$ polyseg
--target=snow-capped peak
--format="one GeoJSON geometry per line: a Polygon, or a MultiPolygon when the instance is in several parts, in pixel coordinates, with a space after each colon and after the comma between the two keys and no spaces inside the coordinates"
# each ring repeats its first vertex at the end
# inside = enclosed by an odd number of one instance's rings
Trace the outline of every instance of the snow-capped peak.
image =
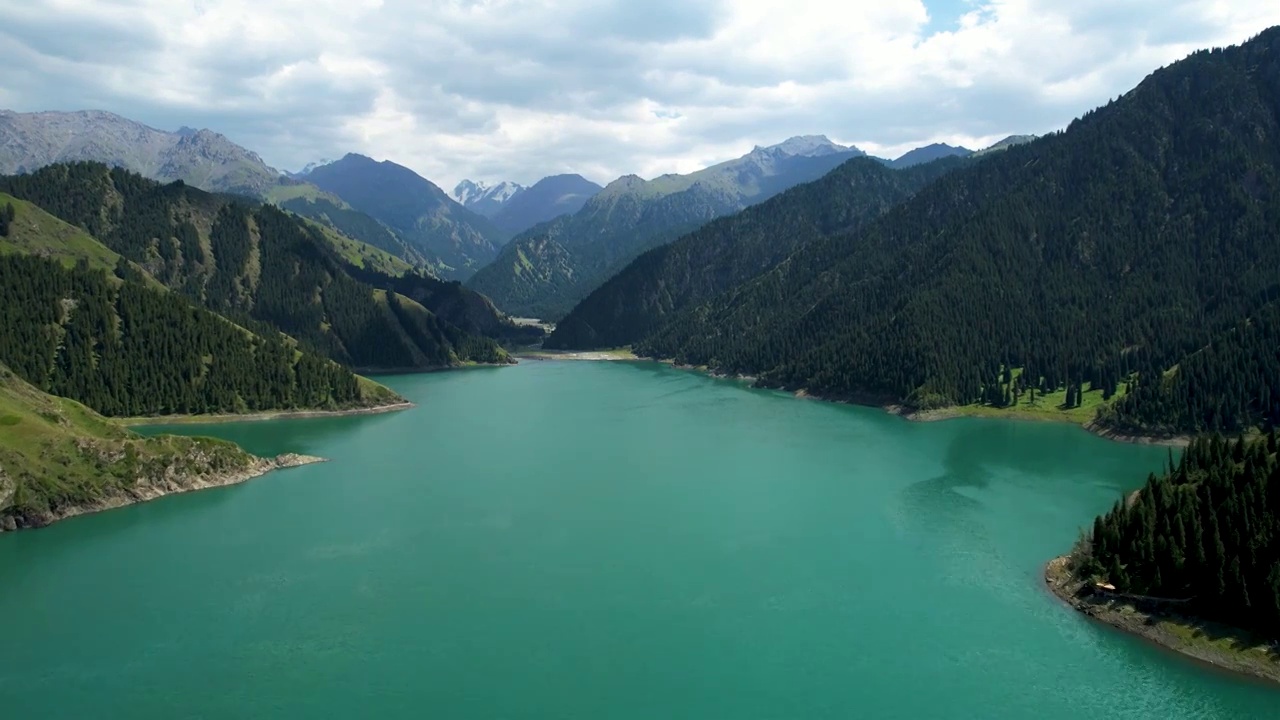
{"type": "Polygon", "coordinates": [[[464,180],[457,184],[451,194],[454,199],[465,207],[470,207],[482,202],[499,205],[503,204],[522,191],[526,188],[516,183],[504,181],[491,186],[482,181],[464,180]]]}
{"type": "Polygon", "coordinates": [[[302,169],[294,173],[285,173],[294,177],[301,177],[307,175],[317,168],[331,164],[335,161],[328,159],[321,159],[306,164],[302,169]]]}

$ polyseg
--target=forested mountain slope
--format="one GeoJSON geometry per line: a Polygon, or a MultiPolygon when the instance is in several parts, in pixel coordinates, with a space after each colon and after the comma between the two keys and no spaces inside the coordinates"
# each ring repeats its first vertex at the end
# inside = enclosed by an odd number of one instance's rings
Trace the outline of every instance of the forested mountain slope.
{"type": "Polygon", "coordinates": [[[642,353],[759,377],[767,385],[809,389],[823,395],[905,403],[923,408],[954,404],[1016,402],[1019,397],[1067,388],[1067,404],[1078,403],[1083,390],[1097,389],[1108,399],[1130,388],[1132,395],[1103,420],[1143,425],[1155,418],[1178,430],[1231,429],[1280,419],[1267,344],[1237,330],[1250,321],[1265,329],[1280,287],[1280,29],[1273,28],[1240,47],[1201,52],[1153,74],[1132,92],[1073,123],[1066,131],[980,159],[930,185],[864,230],[809,244],[771,271],[683,314],[637,345],[642,353]],[[1207,412],[1167,408],[1179,392],[1202,393],[1228,381],[1241,390],[1207,412]],[[1231,370],[1188,376],[1198,364],[1194,357],[1220,341],[1231,370]]]}
{"type": "Polygon", "coordinates": [[[277,332],[252,333],[163,289],[145,285],[121,262],[121,278],[89,267],[85,260],[70,269],[51,259],[11,254],[0,256],[0,361],[41,390],[84,403],[103,414],[117,416],[222,413],[301,408],[336,409],[367,406],[396,399],[394,395],[380,386],[363,387],[349,370],[309,352],[299,353],[292,342],[277,332]]]}
{"type": "Polygon", "coordinates": [[[679,311],[705,301],[772,268],[801,247],[832,234],[851,231],[876,218],[936,178],[963,165],[960,159],[942,160],[898,172],[869,157],[850,160],[819,180],[795,187],[770,200],[729,217],[718,219],[670,244],[646,252],[582,301],[559,324],[545,346],[558,349],[587,349],[627,345],[636,342],[679,311]]]}
{"type": "Polygon", "coordinates": [[[254,329],[276,328],[298,339],[303,345],[346,365],[370,370],[444,367],[468,361],[505,363],[507,356],[494,341],[468,334],[412,301],[384,293],[380,285],[356,280],[321,230],[274,207],[208,194],[179,183],[163,186],[126,171],[94,163],[50,166],[33,174],[0,179],[0,188],[84,229],[115,252],[136,263],[160,281],[206,307],[254,329]]]}
{"type": "Polygon", "coordinates": [[[527,230],[501,250],[499,257],[472,277],[468,286],[492,299],[502,310],[515,315],[557,319],[563,316],[580,300],[646,250],[665,244],[714,219],[763,201],[795,185],[815,180],[849,159],[864,154],[858,150],[837,145],[822,137],[801,137],[770,147],[759,147],[742,157],[686,175],[665,175],[649,181],[630,175],[615,181],[588,200],[579,212],[527,230]]]}
{"type": "Polygon", "coordinates": [[[1110,512],[1096,519],[1086,540],[1070,559],[1075,573],[1083,580],[1110,583],[1120,592],[1183,601],[1180,609],[1280,640],[1280,473],[1276,432],[1250,440],[1225,441],[1217,434],[1195,441],[1165,475],[1150,477],[1145,487],[1130,500],[1120,500],[1110,512]]]}

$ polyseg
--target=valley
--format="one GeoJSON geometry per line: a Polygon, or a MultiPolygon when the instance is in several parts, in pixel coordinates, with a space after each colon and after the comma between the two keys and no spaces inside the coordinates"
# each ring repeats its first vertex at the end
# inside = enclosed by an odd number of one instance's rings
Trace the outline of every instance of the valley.
{"type": "MultiPolygon", "coordinates": [[[[1280,660],[1280,24],[1227,44],[1172,56],[1094,106],[1081,78],[1006,104],[1035,108],[1020,115],[973,108],[938,100],[936,116],[883,105],[801,118],[790,114],[822,93],[778,80],[765,95],[652,66],[642,101],[610,105],[628,92],[611,76],[608,93],[537,82],[534,65],[512,62],[485,76],[392,75],[393,58],[348,63],[338,48],[273,75],[237,78],[284,104],[290,77],[343,72],[386,84],[330,92],[376,109],[358,119],[326,114],[169,132],[106,110],[0,110],[0,586],[16,652],[0,659],[0,705],[25,716],[78,718],[110,706],[126,717],[358,715],[476,717],[846,717],[854,708],[875,717],[1271,717],[1280,660]],[[698,92],[738,99],[714,113],[674,100],[698,92]],[[1057,104],[1074,109],[1059,127],[1032,120],[1057,104]],[[466,93],[511,94],[496,110],[466,93]],[[230,138],[273,138],[255,151],[230,138]]],[[[140,118],[156,124],[200,103],[157,93],[166,112],[137,101],[140,118]]],[[[250,106],[231,103],[189,115],[212,125],[250,106]]],[[[739,79],[830,70],[743,66],[739,79]]],[[[884,103],[868,80],[826,91],[884,103]]],[[[680,36],[679,58],[730,28],[680,36]]],[[[958,20],[961,33],[1008,9],[992,6],[958,20]]],[[[493,12],[477,5],[432,20],[453,23],[493,12]]],[[[641,52],[602,32],[614,60],[641,52]]],[[[931,65],[930,82],[964,83],[931,65]]]]}

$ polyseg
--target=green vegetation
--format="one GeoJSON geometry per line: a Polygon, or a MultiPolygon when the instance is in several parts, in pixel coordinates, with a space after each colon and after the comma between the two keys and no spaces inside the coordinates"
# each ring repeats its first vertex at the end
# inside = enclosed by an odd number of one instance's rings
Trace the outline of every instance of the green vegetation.
{"type": "Polygon", "coordinates": [[[247,471],[258,460],[226,441],[168,436],[145,439],[127,431],[76,402],[42,393],[0,364],[0,496],[0,528],[40,526],[72,508],[90,506],[107,499],[129,493],[141,483],[165,482],[171,478],[186,478],[247,471]]]}
{"type": "Polygon", "coordinates": [[[581,302],[561,321],[547,343],[548,348],[581,349],[627,345],[639,340],[684,309],[695,306],[777,265],[798,249],[832,234],[850,232],[867,224],[942,175],[961,166],[961,161],[954,158],[897,172],[868,157],[850,160],[817,181],[802,185],[740,213],[714,221],[675,242],[646,252],[581,302]]]}
{"type": "Polygon", "coordinates": [[[400,276],[414,271],[413,266],[396,256],[363,242],[353,240],[328,226],[308,219],[308,223],[314,223],[341,259],[356,268],[365,269],[387,276],[400,276]]]}
{"type": "MultiPolygon", "coordinates": [[[[1201,52],[1152,74],[1137,89],[1072,123],[1067,130],[964,163],[866,225],[832,229],[746,282],[688,282],[682,275],[700,266],[677,262],[637,284],[642,294],[613,293],[587,325],[599,336],[611,331],[612,318],[631,317],[624,304],[684,307],[635,342],[636,353],[729,374],[759,377],[761,386],[803,389],[820,396],[926,408],[1003,404],[1003,368],[1024,368],[1022,391],[1057,398],[1079,418],[1094,404],[1101,425],[1119,430],[1167,434],[1244,431],[1280,421],[1279,288],[1275,269],[1280,266],[1280,31],[1277,27],[1238,47],[1201,52]],[[721,292],[691,304],[662,298],[664,292],[702,285],[721,292]],[[1115,401],[1104,404],[1087,395],[1093,388],[1115,401]]],[[[761,217],[730,236],[772,238],[761,217]]],[[[819,216],[828,198],[814,196],[806,217],[819,216]]],[[[717,267],[750,267],[735,256],[717,267]]],[[[593,338],[565,322],[562,330],[593,338]]]]}
{"type": "Polygon", "coordinates": [[[1070,560],[1076,576],[1113,585],[1118,592],[1175,601],[1188,612],[1280,639],[1280,464],[1277,460],[1277,433],[1273,431],[1251,440],[1226,441],[1217,434],[1196,440],[1163,476],[1152,475],[1143,489],[1098,518],[1070,560]]]}
{"type": "Polygon", "coordinates": [[[0,233],[0,254],[20,253],[59,259],[63,264],[70,267],[83,260],[92,268],[113,271],[120,259],[120,255],[101,244],[82,229],[68,224],[49,214],[32,204],[0,192],[0,215],[9,217],[8,223],[0,223],[7,231],[0,233]]]}
{"type": "Polygon", "coordinates": [[[263,336],[278,329],[297,339],[302,347],[348,366],[378,370],[435,368],[504,358],[500,347],[490,338],[475,337],[427,311],[426,316],[397,314],[375,291],[394,278],[366,271],[358,281],[327,231],[272,206],[253,204],[196,190],[181,183],[161,185],[128,172],[92,163],[50,166],[32,174],[0,179],[0,188],[80,227],[169,288],[263,336]]]}
{"type": "MultiPolygon", "coordinates": [[[[407,168],[388,161],[378,162],[366,157],[350,154],[340,160],[314,169],[304,179],[338,197],[352,208],[386,226],[396,237],[424,259],[440,278],[463,280],[494,258],[499,248],[509,237],[486,219],[459,205],[438,187],[407,168]]],[[[304,213],[325,213],[341,229],[355,238],[396,254],[393,248],[373,238],[379,231],[367,227],[357,230],[348,226],[360,221],[351,216],[341,217],[337,208],[319,198],[312,198],[309,205],[297,200],[284,203],[289,209],[304,213]]]]}
{"type": "Polygon", "coordinates": [[[0,360],[41,390],[82,402],[105,415],[130,416],[184,413],[233,413],[296,408],[333,409],[368,406],[385,398],[365,396],[351,371],[311,353],[299,353],[286,338],[274,330],[257,336],[168,292],[118,278],[88,267],[86,262],[70,270],[51,260],[28,256],[0,255],[0,360]]]}
{"type": "Polygon", "coordinates": [[[622,177],[591,198],[578,212],[527,230],[502,249],[497,259],[467,282],[469,287],[491,298],[503,310],[514,315],[559,321],[581,300],[643,253],[671,242],[713,220],[764,201],[790,187],[819,178],[859,153],[831,147],[829,155],[792,155],[775,148],[759,148],[744,157],[686,175],[666,175],[647,182],[635,176],[622,177]]]}

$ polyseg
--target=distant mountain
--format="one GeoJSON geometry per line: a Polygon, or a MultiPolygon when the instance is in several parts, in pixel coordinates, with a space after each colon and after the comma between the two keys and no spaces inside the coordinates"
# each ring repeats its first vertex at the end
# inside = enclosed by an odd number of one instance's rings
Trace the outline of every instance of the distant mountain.
{"type": "Polygon", "coordinates": [[[332,159],[321,159],[307,164],[300,170],[296,172],[284,172],[288,177],[295,178],[301,178],[308,174],[316,168],[334,162],[332,159]]]}
{"type": "Polygon", "coordinates": [[[104,111],[17,113],[0,109],[0,175],[26,173],[59,162],[92,161],[127,169],[163,183],[178,180],[205,190],[260,196],[278,181],[280,173],[267,165],[257,154],[237,145],[218,133],[184,127],[177,132],[165,132],[104,111]]]}
{"type": "Polygon", "coordinates": [[[301,179],[337,196],[354,208],[389,226],[399,237],[425,254],[440,259],[444,265],[436,271],[442,278],[464,280],[495,257],[508,236],[485,218],[465,208],[433,183],[407,168],[389,161],[379,162],[359,154],[349,154],[340,160],[315,168],[301,179]]]}
{"type": "Polygon", "coordinates": [[[1035,135],[1012,135],[986,148],[973,153],[974,156],[980,156],[1008,149],[1015,146],[1032,142],[1039,138],[1035,135]]]}
{"type": "Polygon", "coordinates": [[[840,146],[821,136],[803,136],[769,147],[757,147],[745,156],[686,175],[669,174],[647,181],[633,175],[618,179],[590,198],[578,212],[530,229],[505,246],[498,258],[469,281],[467,285],[491,298],[501,309],[514,315],[558,319],[594,289],[644,251],[666,243],[712,220],[765,200],[790,187],[819,178],[847,160],[864,155],[859,149],[840,146]]]}
{"type": "Polygon", "coordinates": [[[536,225],[563,215],[575,213],[583,207],[587,201],[601,191],[603,187],[576,174],[564,174],[544,178],[508,200],[492,218],[498,227],[515,235],[536,225]]]}
{"type": "Polygon", "coordinates": [[[504,205],[523,192],[526,188],[516,183],[504,181],[492,186],[479,182],[468,180],[462,180],[453,190],[451,197],[460,204],[476,213],[485,217],[491,218],[504,207],[504,205]]]}
{"type": "Polygon", "coordinates": [[[974,154],[972,150],[961,147],[955,147],[940,143],[930,145],[915,149],[905,154],[889,163],[890,167],[901,169],[951,156],[966,157],[974,154]]]}

